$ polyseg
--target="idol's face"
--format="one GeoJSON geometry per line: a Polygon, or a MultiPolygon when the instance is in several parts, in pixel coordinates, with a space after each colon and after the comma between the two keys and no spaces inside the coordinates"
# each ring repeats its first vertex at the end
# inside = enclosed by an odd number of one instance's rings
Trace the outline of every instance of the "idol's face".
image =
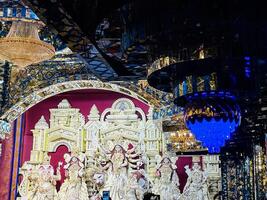
{"type": "Polygon", "coordinates": [[[48,181],[51,175],[50,171],[46,170],[48,169],[43,169],[41,172],[41,176],[42,180],[47,181],[48,181]]]}
{"type": "Polygon", "coordinates": [[[169,164],[170,162],[168,158],[164,158],[163,163],[165,164],[169,164]]]}
{"type": "Polygon", "coordinates": [[[193,169],[200,169],[200,167],[198,163],[194,163],[193,165],[193,169]]]}
{"type": "Polygon", "coordinates": [[[135,173],[134,172],[133,177],[137,179],[138,175],[135,173]]]}
{"type": "Polygon", "coordinates": [[[115,151],[117,152],[121,152],[122,150],[121,146],[117,145],[115,147],[115,151]]]}

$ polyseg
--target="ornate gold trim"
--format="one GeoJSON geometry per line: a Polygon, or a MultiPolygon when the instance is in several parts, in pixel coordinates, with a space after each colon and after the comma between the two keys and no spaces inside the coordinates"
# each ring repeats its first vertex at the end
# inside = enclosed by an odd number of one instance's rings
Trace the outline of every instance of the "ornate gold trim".
{"type": "Polygon", "coordinates": [[[56,84],[46,87],[34,92],[26,97],[24,99],[17,103],[4,113],[0,118],[1,119],[5,119],[9,122],[12,122],[22,114],[30,108],[40,102],[48,98],[56,95],[62,93],[70,91],[85,89],[98,89],[112,91],[127,95],[136,99],[139,100],[147,105],[151,104],[148,99],[147,99],[128,89],[124,87],[118,85],[105,82],[98,81],[92,80],[79,80],[77,81],[70,81],[56,84]]]}

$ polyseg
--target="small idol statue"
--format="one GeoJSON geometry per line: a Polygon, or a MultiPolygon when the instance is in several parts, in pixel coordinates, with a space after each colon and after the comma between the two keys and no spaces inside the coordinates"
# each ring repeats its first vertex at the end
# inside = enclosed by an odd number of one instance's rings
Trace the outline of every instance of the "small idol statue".
{"type": "Polygon", "coordinates": [[[184,198],[182,199],[189,200],[193,199],[196,200],[209,200],[208,186],[207,181],[207,175],[206,171],[202,171],[201,168],[201,166],[196,162],[194,163],[193,164],[192,169],[189,169],[189,166],[185,166],[185,169],[188,176],[187,182],[184,188],[183,196],[184,198]]]}
{"type": "Polygon", "coordinates": [[[66,164],[64,167],[66,175],[66,178],[60,189],[59,194],[59,196],[60,200],[89,200],[89,198],[87,186],[85,182],[84,175],[85,177],[85,156],[83,153],[79,153],[79,149],[76,147],[74,147],[72,153],[71,151],[71,155],[67,154],[63,155],[66,162],[66,164]]]}
{"type": "Polygon", "coordinates": [[[168,156],[164,156],[164,157],[157,156],[156,160],[158,160],[158,164],[157,166],[156,173],[157,179],[156,177],[155,182],[152,190],[154,194],[159,195],[161,200],[177,200],[180,198],[179,181],[178,175],[177,175],[175,162],[171,160],[168,156]]]}

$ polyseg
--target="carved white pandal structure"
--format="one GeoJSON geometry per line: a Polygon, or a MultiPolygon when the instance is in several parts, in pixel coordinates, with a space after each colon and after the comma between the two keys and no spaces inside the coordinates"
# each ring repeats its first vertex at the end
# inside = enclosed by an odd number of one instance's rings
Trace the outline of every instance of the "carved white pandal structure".
{"type": "Polygon", "coordinates": [[[108,141],[111,141],[115,144],[122,140],[126,144],[131,144],[138,147],[141,152],[146,154],[148,159],[147,164],[148,175],[153,176],[154,169],[156,165],[155,155],[157,155],[161,152],[165,151],[165,145],[164,139],[162,135],[162,128],[161,121],[156,121],[152,119],[153,113],[153,109],[154,108],[150,107],[147,117],[144,112],[141,108],[135,107],[132,101],[126,98],[121,98],[114,102],[111,108],[106,109],[100,116],[98,109],[95,105],[91,108],[90,113],[88,117],[89,121],[85,124],[84,128],[86,132],[86,143],[84,151],[85,151],[87,155],[94,155],[94,153],[97,149],[97,144],[98,142],[102,145],[106,146],[108,141]]]}
{"type": "Polygon", "coordinates": [[[202,156],[203,168],[204,171],[207,171],[208,180],[209,192],[210,199],[214,199],[217,194],[218,196],[219,191],[221,191],[222,190],[221,185],[221,172],[219,155],[204,155],[206,156],[202,156]]]}
{"type": "MultiPolygon", "coordinates": [[[[32,131],[33,133],[33,148],[31,152],[30,161],[24,163],[19,173],[26,177],[27,175],[27,169],[34,168],[42,163],[45,155],[50,152],[55,152],[60,145],[64,145],[68,148],[69,152],[73,152],[73,148],[78,148],[81,153],[85,153],[87,160],[87,167],[95,166],[98,161],[95,156],[100,146],[107,147],[110,143],[121,146],[126,150],[130,144],[140,153],[145,157],[146,163],[145,172],[152,181],[155,174],[156,163],[155,156],[165,151],[165,143],[162,131],[162,122],[159,120],[153,120],[153,107],[150,107],[147,116],[141,108],[135,106],[133,102],[127,98],[120,98],[114,102],[112,106],[100,113],[96,105],[91,106],[87,123],[85,123],[85,118],[80,112],[79,108],[72,108],[70,103],[66,98],[59,103],[57,108],[50,109],[50,122],[48,123],[42,115],[32,131]]],[[[27,192],[27,186],[20,185],[20,191],[27,192]]]]}
{"type": "Polygon", "coordinates": [[[65,145],[71,153],[73,145],[77,145],[82,152],[83,143],[85,139],[83,135],[83,126],[85,122],[84,118],[79,109],[75,108],[71,108],[69,101],[65,99],[58,104],[58,108],[50,109],[50,128],[49,125],[43,116],[41,116],[40,120],[36,123],[35,128],[32,130],[33,134],[33,148],[31,152],[30,163],[38,164],[38,163],[42,162],[43,158],[43,152],[55,152],[57,148],[61,145],[65,145]]]}
{"type": "MultiPolygon", "coordinates": [[[[128,98],[120,98],[113,103],[111,107],[100,113],[96,105],[91,106],[87,121],[78,108],[72,108],[70,102],[66,99],[62,100],[56,108],[50,109],[50,119],[49,124],[42,115],[33,130],[33,148],[31,152],[30,161],[24,163],[19,173],[25,178],[29,176],[29,169],[38,170],[39,166],[43,163],[45,155],[50,152],[55,152],[60,145],[64,145],[68,148],[69,152],[79,151],[76,153],[86,155],[85,174],[84,178],[86,179],[89,195],[95,191],[91,184],[94,182],[100,183],[104,189],[107,185],[107,180],[110,174],[118,172],[111,172],[115,166],[109,166],[121,162],[111,155],[118,146],[126,157],[126,161],[122,161],[121,165],[129,172],[126,175],[122,173],[120,179],[128,188],[129,193],[125,193],[128,199],[135,199],[135,195],[139,193],[141,197],[142,191],[136,183],[135,176],[139,176],[142,171],[145,179],[151,181],[153,186],[157,185],[156,181],[164,181],[164,179],[155,178],[157,169],[157,155],[166,153],[166,139],[162,131],[162,121],[153,119],[153,107],[149,106],[149,111],[147,115],[128,98]],[[136,171],[138,164],[135,160],[138,158],[144,165],[140,172],[136,171]],[[106,164],[102,165],[102,161],[106,159],[106,164]]],[[[209,189],[210,197],[214,196],[220,190],[219,186],[220,177],[219,158],[215,155],[202,156],[203,160],[203,168],[206,172],[209,189]]],[[[23,181],[19,188],[19,192],[24,195],[28,193],[32,183],[23,181]]],[[[172,183],[168,183],[165,187],[175,191],[178,185],[169,187],[172,183]]],[[[179,197],[179,191],[176,191],[174,196],[179,197]]],[[[111,178],[112,183],[118,179],[111,178]]],[[[115,187],[108,190],[117,191],[115,187]]],[[[120,153],[115,155],[121,159],[120,153]]],[[[164,173],[164,168],[160,168],[164,173]]],[[[159,187],[158,194],[161,191],[159,187]]]]}

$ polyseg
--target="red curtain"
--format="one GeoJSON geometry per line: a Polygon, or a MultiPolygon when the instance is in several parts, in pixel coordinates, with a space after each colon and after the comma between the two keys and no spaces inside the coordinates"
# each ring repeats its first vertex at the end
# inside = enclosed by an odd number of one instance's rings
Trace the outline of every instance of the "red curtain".
{"type": "Polygon", "coordinates": [[[0,199],[3,200],[7,200],[9,199],[10,183],[11,168],[12,158],[13,144],[14,140],[12,132],[9,137],[9,138],[4,140],[2,144],[2,154],[0,158],[0,181],[0,199]]]}
{"type": "Polygon", "coordinates": [[[178,157],[177,162],[176,160],[177,172],[179,179],[180,184],[179,188],[181,192],[182,192],[187,180],[187,176],[188,177],[185,171],[185,168],[183,168],[187,165],[189,165],[190,169],[192,166],[192,157],[190,156],[181,156],[183,157],[178,157]]]}
{"type": "Polygon", "coordinates": [[[64,182],[65,178],[65,173],[63,167],[66,163],[64,159],[64,154],[69,153],[69,152],[68,148],[64,145],[62,145],[58,147],[55,152],[52,152],[48,154],[52,157],[51,158],[50,163],[53,167],[55,171],[56,174],[56,170],[58,166],[59,161],[60,162],[64,163],[63,164],[60,170],[61,176],[61,180],[57,182],[57,184],[56,186],[58,191],[60,187],[63,182],[64,182]]]}

